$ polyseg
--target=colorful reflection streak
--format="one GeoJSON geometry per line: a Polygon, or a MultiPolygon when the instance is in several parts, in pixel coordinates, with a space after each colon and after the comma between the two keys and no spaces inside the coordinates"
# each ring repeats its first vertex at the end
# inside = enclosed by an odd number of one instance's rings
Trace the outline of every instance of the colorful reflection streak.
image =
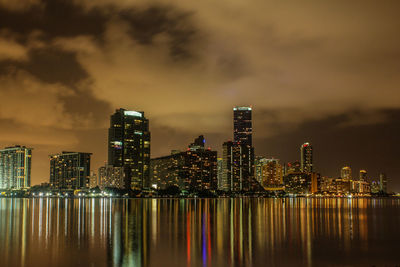
{"type": "Polygon", "coordinates": [[[332,198],[310,199],[305,198],[279,199],[240,198],[234,199],[136,199],[127,200],[117,199],[59,199],[53,198],[23,199],[1,198],[0,203],[0,258],[4,266],[189,266],[294,266],[349,265],[356,266],[395,265],[400,263],[398,254],[400,235],[400,201],[395,199],[336,199],[332,198]]]}

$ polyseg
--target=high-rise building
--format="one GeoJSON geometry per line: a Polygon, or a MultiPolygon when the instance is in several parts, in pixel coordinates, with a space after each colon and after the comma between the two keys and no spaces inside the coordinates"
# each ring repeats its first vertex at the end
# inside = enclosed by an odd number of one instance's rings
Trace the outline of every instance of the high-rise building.
{"type": "Polygon", "coordinates": [[[261,185],[265,188],[275,188],[279,187],[283,185],[283,171],[282,166],[279,161],[278,159],[267,159],[265,163],[262,167],[262,178],[261,185]]]}
{"type": "Polygon", "coordinates": [[[254,171],[255,177],[255,178],[261,185],[262,181],[262,169],[265,164],[266,164],[268,159],[263,157],[257,156],[255,159],[255,164],[254,162],[255,169],[255,173],[254,171]]]}
{"type": "Polygon", "coordinates": [[[90,188],[94,188],[98,186],[99,185],[98,182],[98,178],[95,172],[91,170],[89,180],[87,187],[90,188]]]}
{"type": "Polygon", "coordinates": [[[234,142],[237,143],[244,144],[249,146],[252,147],[252,108],[250,107],[236,107],[233,109],[234,125],[234,142]]]}
{"type": "Polygon", "coordinates": [[[362,181],[367,181],[367,171],[365,170],[360,170],[359,173],[359,180],[362,181]]]}
{"type": "Polygon", "coordinates": [[[218,188],[219,190],[223,190],[223,185],[224,187],[223,180],[223,159],[221,158],[217,158],[217,174],[218,188]]]}
{"type": "Polygon", "coordinates": [[[149,181],[150,175],[150,142],[149,121],[145,117],[143,112],[124,110],[126,109],[119,109],[111,116],[108,143],[108,164],[117,167],[123,167],[125,178],[125,188],[139,190],[150,187],[149,181]]]}
{"type": "Polygon", "coordinates": [[[60,154],[55,154],[50,156],[50,183],[52,187],[60,189],[77,189],[86,188],[90,181],[90,169],[91,153],[73,152],[66,152],[64,151],[60,154]]]}
{"type": "Polygon", "coordinates": [[[99,185],[101,189],[108,188],[114,188],[123,189],[125,188],[124,173],[123,167],[113,167],[115,166],[105,164],[105,166],[100,167],[98,172],[99,180],[99,185]]]}
{"type": "Polygon", "coordinates": [[[254,175],[254,149],[252,145],[252,107],[233,107],[233,133],[234,141],[228,141],[223,144],[223,171],[222,178],[224,190],[235,192],[250,191],[256,181],[254,175]]]}
{"type": "Polygon", "coordinates": [[[28,188],[30,187],[31,179],[31,168],[32,152],[32,148],[27,148],[24,146],[17,145],[12,147],[7,147],[4,149],[0,150],[0,189],[9,189],[13,188],[17,189],[28,188]]]}
{"type": "Polygon", "coordinates": [[[313,171],[313,152],[312,147],[310,143],[305,143],[300,146],[301,157],[301,171],[305,173],[312,173],[313,171]]]}
{"type": "Polygon", "coordinates": [[[387,193],[387,177],[385,173],[380,173],[379,178],[379,180],[380,192],[385,193],[387,193]]]}
{"type": "Polygon", "coordinates": [[[171,155],[157,158],[151,160],[151,181],[152,187],[164,189],[170,186],[177,186],[182,190],[190,190],[194,191],[209,190],[215,190],[218,188],[217,171],[217,152],[204,148],[205,140],[203,136],[199,136],[194,143],[190,144],[187,150],[182,152],[173,151],[171,155]]]}
{"type": "Polygon", "coordinates": [[[230,141],[223,143],[223,180],[225,183],[224,187],[226,191],[238,192],[245,191],[250,191],[254,177],[254,149],[248,145],[240,144],[230,141]]]}
{"type": "Polygon", "coordinates": [[[285,172],[283,173],[286,175],[292,173],[297,173],[301,172],[301,163],[298,161],[293,161],[295,162],[291,162],[287,163],[285,172]]]}
{"type": "Polygon", "coordinates": [[[350,167],[348,166],[346,166],[342,168],[341,171],[341,178],[347,180],[352,180],[352,171],[350,167]]]}

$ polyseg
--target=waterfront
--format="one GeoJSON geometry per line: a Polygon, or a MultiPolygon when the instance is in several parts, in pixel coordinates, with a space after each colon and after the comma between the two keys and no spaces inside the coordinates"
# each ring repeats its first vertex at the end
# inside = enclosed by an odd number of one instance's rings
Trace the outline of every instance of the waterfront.
{"type": "Polygon", "coordinates": [[[338,198],[302,198],[270,199],[258,198],[212,199],[129,199],[83,198],[75,199],[41,198],[30,199],[20,198],[1,198],[0,203],[0,258],[4,266],[294,266],[366,266],[399,265],[400,233],[400,199],[385,199],[363,198],[356,199],[338,198]]]}

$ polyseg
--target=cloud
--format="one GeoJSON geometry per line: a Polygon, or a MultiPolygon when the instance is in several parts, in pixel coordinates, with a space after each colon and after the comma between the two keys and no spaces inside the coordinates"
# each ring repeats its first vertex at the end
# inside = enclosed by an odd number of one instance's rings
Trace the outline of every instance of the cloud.
{"type": "Polygon", "coordinates": [[[20,0],[16,1],[4,0],[0,0],[0,7],[2,7],[12,11],[24,11],[32,7],[33,6],[37,6],[41,4],[41,1],[39,0],[20,0]]]}
{"type": "Polygon", "coordinates": [[[44,84],[28,73],[19,70],[0,77],[0,82],[2,86],[0,93],[0,98],[9,100],[3,102],[0,108],[0,118],[12,120],[19,124],[30,125],[37,127],[52,127],[60,129],[70,129],[76,127],[85,123],[74,118],[66,111],[63,104],[60,100],[61,97],[66,97],[74,93],[72,90],[59,84],[44,84]]]}
{"type": "Polygon", "coordinates": [[[27,60],[28,56],[28,51],[26,47],[18,43],[14,40],[10,39],[6,39],[1,36],[0,37],[0,61],[3,60],[14,60],[23,61],[27,60]]]}

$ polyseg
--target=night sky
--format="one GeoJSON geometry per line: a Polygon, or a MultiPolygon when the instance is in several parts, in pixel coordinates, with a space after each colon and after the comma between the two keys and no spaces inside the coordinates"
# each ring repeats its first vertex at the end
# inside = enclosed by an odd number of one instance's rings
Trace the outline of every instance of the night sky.
{"type": "Polygon", "coordinates": [[[255,150],[257,155],[279,158],[284,162],[300,159],[299,146],[307,140],[313,144],[316,169],[324,175],[338,177],[342,166],[350,165],[357,176],[360,168],[367,170],[370,178],[376,178],[380,172],[386,172],[389,179],[389,190],[400,190],[399,138],[400,134],[400,1],[320,1],[212,0],[191,1],[185,0],[168,1],[98,0],[0,0],[0,143],[2,147],[17,144],[33,147],[32,185],[49,180],[49,154],[67,151],[93,152],[92,169],[96,170],[107,158],[107,130],[110,116],[117,107],[143,111],[150,121],[152,136],[152,157],[169,154],[170,149],[184,149],[197,135],[204,134],[209,146],[220,151],[223,142],[232,138],[232,107],[238,105],[252,105],[255,150]]]}

